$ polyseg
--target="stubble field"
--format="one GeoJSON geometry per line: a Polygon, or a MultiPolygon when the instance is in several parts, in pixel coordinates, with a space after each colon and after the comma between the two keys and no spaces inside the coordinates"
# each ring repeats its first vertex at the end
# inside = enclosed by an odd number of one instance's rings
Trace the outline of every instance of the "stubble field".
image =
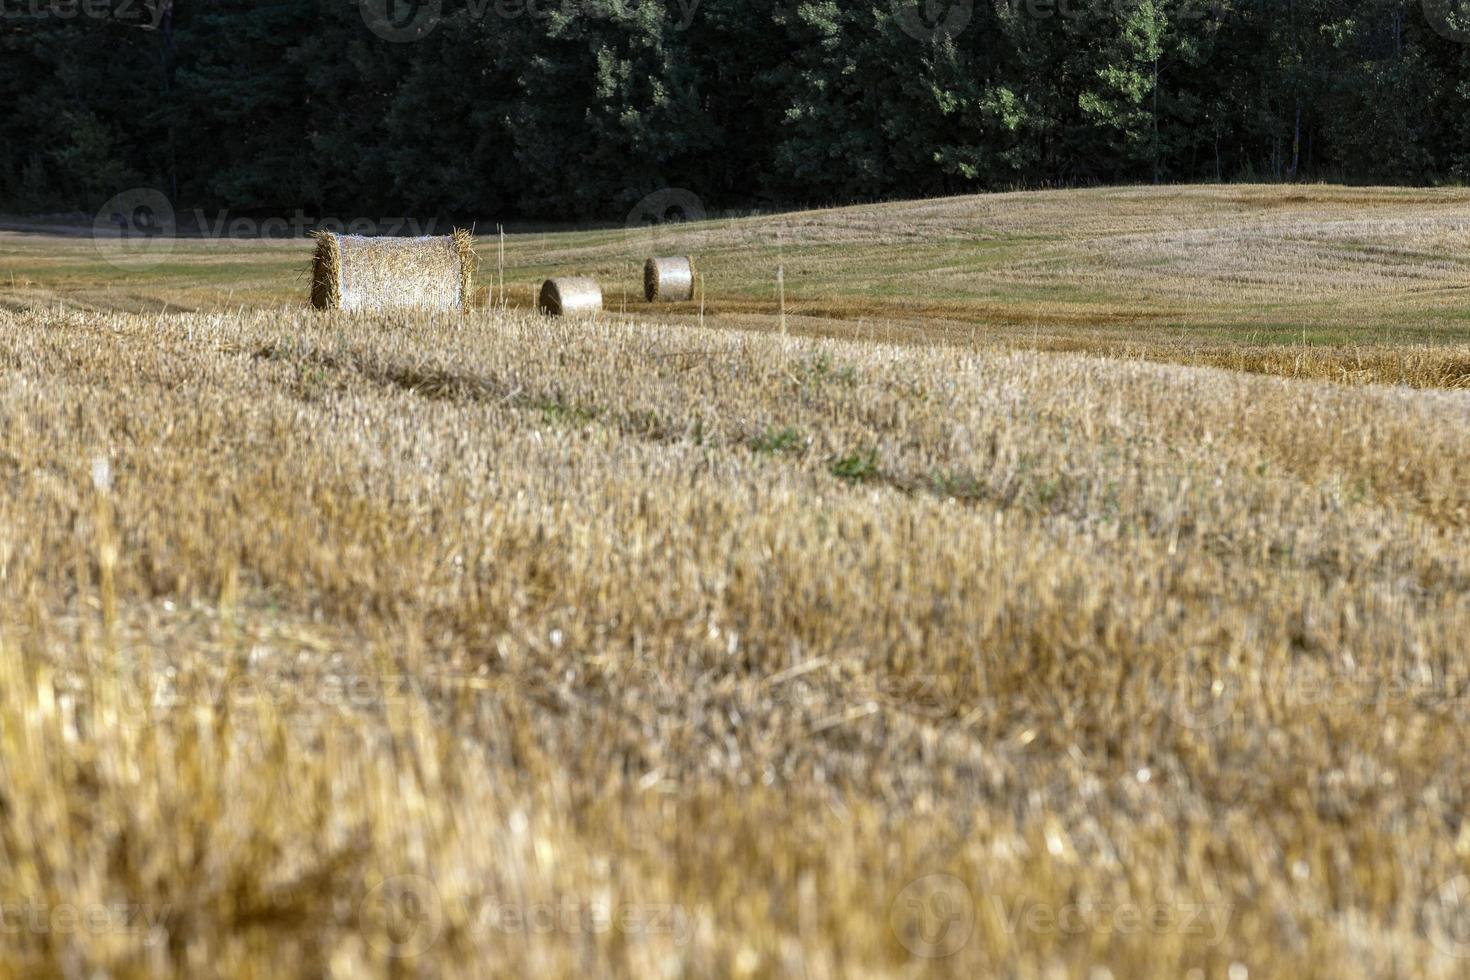
{"type": "MultiPolygon", "coordinates": [[[[320,314],[302,308],[309,244],[181,240],[163,263],[141,268],[87,240],[25,234],[0,238],[0,597],[0,971],[16,974],[834,976],[1460,976],[1470,963],[1470,829],[1464,825],[1470,701],[1470,352],[1470,192],[1231,187],[1003,195],[644,230],[508,237],[505,292],[464,317],[320,314]],[[645,254],[686,246],[700,252],[706,306],[651,310],[618,294],[645,254]],[[531,286],[552,269],[600,274],[613,309],[597,321],[549,321],[528,310],[531,286]],[[776,267],[785,268],[787,317],[777,312],[776,267]]],[[[481,238],[481,284],[496,287],[497,242],[481,238]]]]}

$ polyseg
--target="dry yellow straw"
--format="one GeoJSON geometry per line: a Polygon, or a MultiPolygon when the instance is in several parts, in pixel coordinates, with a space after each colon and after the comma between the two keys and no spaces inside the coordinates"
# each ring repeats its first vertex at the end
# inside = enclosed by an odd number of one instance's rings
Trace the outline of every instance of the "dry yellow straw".
{"type": "Polygon", "coordinates": [[[695,274],[693,258],[688,256],[648,258],[644,268],[644,281],[645,297],[647,301],[687,302],[693,298],[695,274]]]}
{"type": "Polygon", "coordinates": [[[317,232],[310,303],[318,309],[361,310],[414,309],[441,310],[464,310],[470,303],[475,257],[470,233],[458,229],[450,236],[409,238],[351,236],[327,232],[317,232]]]}
{"type": "Polygon", "coordinates": [[[556,278],[546,280],[541,287],[538,305],[540,311],[555,316],[596,313],[602,311],[603,301],[602,291],[595,279],[580,278],[556,278]]]}

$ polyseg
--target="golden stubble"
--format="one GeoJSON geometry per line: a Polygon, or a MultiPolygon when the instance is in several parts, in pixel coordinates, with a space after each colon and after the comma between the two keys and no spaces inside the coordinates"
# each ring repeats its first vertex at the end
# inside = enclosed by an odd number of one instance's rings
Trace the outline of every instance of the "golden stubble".
{"type": "Polygon", "coordinates": [[[964,975],[1187,975],[1455,975],[1454,883],[1469,863],[1462,833],[1470,395],[1283,378],[1044,351],[982,351],[714,330],[612,316],[567,323],[521,313],[369,316],[292,311],[143,315],[56,309],[0,314],[0,772],[0,895],[24,912],[0,955],[8,972],[559,974],[883,975],[932,969],[964,975]],[[959,879],[963,937],[931,894],[938,874],[959,879]],[[62,905],[96,914],[92,928],[55,920],[62,905]]]}

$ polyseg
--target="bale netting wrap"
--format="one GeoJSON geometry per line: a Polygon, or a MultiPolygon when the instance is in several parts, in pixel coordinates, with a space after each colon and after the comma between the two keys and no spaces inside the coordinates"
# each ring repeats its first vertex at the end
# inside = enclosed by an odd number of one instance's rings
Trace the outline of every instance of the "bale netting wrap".
{"type": "Polygon", "coordinates": [[[550,278],[542,284],[537,307],[542,312],[555,316],[568,316],[582,314],[594,314],[602,310],[603,300],[602,291],[596,280],[580,277],[550,278]]]}
{"type": "Polygon", "coordinates": [[[649,302],[686,302],[693,299],[695,270],[692,257],[686,256],[648,258],[644,270],[645,299],[649,302]]]}
{"type": "Polygon", "coordinates": [[[405,238],[356,236],[319,231],[313,266],[311,304],[318,309],[363,310],[418,309],[437,311],[456,311],[468,308],[472,285],[474,260],[471,234],[461,229],[448,236],[405,238]]]}

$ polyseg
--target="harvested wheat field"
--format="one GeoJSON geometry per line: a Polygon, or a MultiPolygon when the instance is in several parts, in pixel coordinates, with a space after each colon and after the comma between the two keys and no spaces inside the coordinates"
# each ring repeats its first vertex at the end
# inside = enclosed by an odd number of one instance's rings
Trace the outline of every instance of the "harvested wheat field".
{"type": "Polygon", "coordinates": [[[691,227],[704,247],[652,249],[643,233],[510,237],[506,275],[525,301],[553,266],[641,285],[631,256],[696,253],[712,306],[704,326],[678,304],[582,319],[552,319],[515,306],[450,314],[313,312],[288,272],[275,300],[267,269],[306,269],[311,243],[179,242],[173,261],[120,283],[116,257],[86,272],[79,241],[21,236],[0,240],[0,254],[22,272],[0,303],[0,820],[1,974],[65,975],[585,976],[1456,977],[1470,969],[1470,828],[1464,823],[1470,719],[1470,401],[1465,290],[1470,193],[1417,191],[1429,204],[1291,203],[1266,209],[1250,202],[1301,189],[1216,188],[1191,205],[1231,245],[1207,263],[1194,252],[1176,191],[1087,192],[1088,226],[1060,231],[1067,194],[1011,195],[781,218],[809,237],[781,236],[794,310],[783,335],[749,247],[719,245],[729,226],[691,227]],[[943,319],[845,285],[839,259],[865,240],[948,287],[923,290],[943,319]],[[943,227],[1011,234],[1005,259],[961,272],[943,227]],[[1343,238],[1383,240],[1389,259],[1349,281],[1319,263],[1359,261],[1343,238]],[[1148,319],[1195,302],[1192,328],[1148,319]],[[801,264],[836,269],[822,298],[801,264]],[[1301,271],[1298,295],[1277,285],[1284,265],[1301,271]],[[1122,236],[1138,249],[1103,249],[1087,236],[1122,236]]]}

